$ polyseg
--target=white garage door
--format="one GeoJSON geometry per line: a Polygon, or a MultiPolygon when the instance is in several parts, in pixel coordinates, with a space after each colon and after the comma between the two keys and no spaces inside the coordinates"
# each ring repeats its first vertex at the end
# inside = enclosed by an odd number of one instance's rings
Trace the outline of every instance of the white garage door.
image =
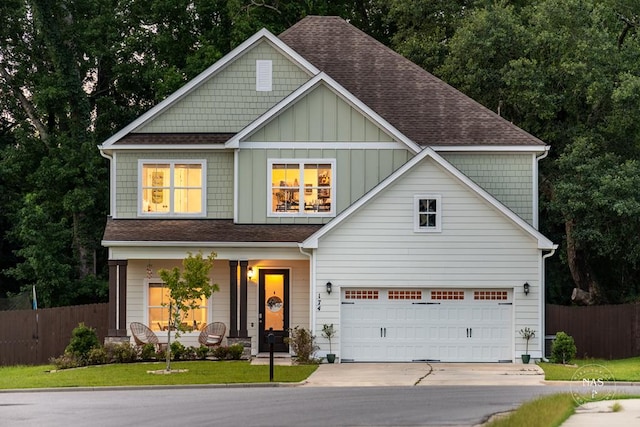
{"type": "Polygon", "coordinates": [[[343,361],[407,361],[426,360],[448,362],[494,362],[512,360],[512,299],[510,290],[442,290],[438,289],[398,290],[354,289],[342,291],[341,333],[341,357],[343,361]]]}

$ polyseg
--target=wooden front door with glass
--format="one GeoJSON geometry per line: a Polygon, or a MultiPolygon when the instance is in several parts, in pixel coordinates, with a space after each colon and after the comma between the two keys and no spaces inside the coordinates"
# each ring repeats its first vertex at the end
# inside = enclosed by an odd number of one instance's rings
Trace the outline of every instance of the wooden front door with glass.
{"type": "Polygon", "coordinates": [[[289,322],[289,270],[273,269],[261,269],[259,276],[259,352],[268,352],[269,348],[268,337],[269,333],[273,333],[275,338],[274,352],[289,352],[288,346],[285,342],[285,338],[288,336],[289,322]]]}

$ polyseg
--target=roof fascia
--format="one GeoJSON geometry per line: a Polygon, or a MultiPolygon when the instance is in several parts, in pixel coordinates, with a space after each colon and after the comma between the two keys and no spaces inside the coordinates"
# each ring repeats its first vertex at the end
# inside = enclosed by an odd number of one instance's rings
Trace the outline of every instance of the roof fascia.
{"type": "Polygon", "coordinates": [[[112,152],[116,150],[120,151],[133,150],[139,151],[172,150],[177,150],[181,151],[188,150],[224,150],[228,148],[222,143],[217,144],[190,144],[186,145],[172,144],[164,144],[160,145],[148,144],[137,144],[119,145],[115,147],[101,147],[103,152],[112,152]]]}
{"type": "Polygon", "coordinates": [[[393,173],[386,179],[345,210],[333,220],[327,224],[300,244],[301,247],[310,249],[317,248],[319,238],[326,234],[380,193],[407,172],[418,164],[426,157],[430,157],[437,163],[514,223],[535,239],[538,245],[538,249],[547,250],[554,249],[555,245],[541,233],[499,201],[493,196],[470,179],[442,157],[429,148],[425,149],[402,166],[393,173]]]}
{"type": "Polygon", "coordinates": [[[322,83],[326,84],[328,88],[336,93],[349,104],[358,111],[383,129],[394,138],[406,145],[408,149],[415,154],[421,151],[422,147],[415,143],[403,134],[397,129],[324,72],[320,72],[285,98],[268,111],[246,127],[225,143],[231,148],[240,148],[240,141],[267,123],[289,106],[322,83]]]}
{"type": "Polygon", "coordinates": [[[543,145],[524,145],[520,146],[512,145],[468,145],[460,146],[451,145],[447,146],[429,146],[434,152],[510,152],[529,152],[542,153],[548,151],[550,147],[543,145]]]}
{"type": "Polygon", "coordinates": [[[236,59],[251,47],[264,39],[268,40],[271,43],[284,54],[294,61],[309,74],[314,75],[320,71],[303,57],[297,53],[282,41],[270,32],[263,28],[213,64],[172,94],[105,141],[99,148],[102,150],[110,147],[123,137],[149,121],[180,100],[230,63],[236,59]]]}
{"type": "Polygon", "coordinates": [[[300,244],[296,242],[229,242],[207,241],[126,241],[103,240],[101,243],[104,247],[187,247],[210,247],[212,246],[230,248],[230,247],[249,248],[297,248],[300,244]]]}

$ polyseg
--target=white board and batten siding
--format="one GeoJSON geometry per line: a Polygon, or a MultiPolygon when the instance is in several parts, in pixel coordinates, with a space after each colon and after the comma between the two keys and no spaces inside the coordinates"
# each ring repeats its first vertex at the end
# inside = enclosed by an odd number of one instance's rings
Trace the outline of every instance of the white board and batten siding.
{"type": "MultiPolygon", "coordinates": [[[[540,252],[535,239],[431,159],[425,159],[320,239],[316,255],[316,279],[319,287],[331,280],[335,291],[322,302],[322,310],[316,314],[316,329],[320,330],[323,323],[334,323],[338,330],[340,346],[351,346],[347,339],[351,325],[341,331],[342,324],[352,316],[365,315],[339,309],[344,289],[378,289],[384,292],[395,289],[416,289],[425,291],[456,289],[471,293],[476,290],[508,290],[511,304],[495,310],[510,329],[503,341],[509,345],[508,351],[500,350],[500,359],[514,359],[521,352],[517,331],[524,326],[536,327],[540,321],[540,252]],[[414,194],[436,194],[441,196],[442,220],[442,231],[438,233],[414,233],[414,194]],[[531,284],[531,293],[525,296],[521,289],[524,282],[531,284]]],[[[462,311],[455,315],[441,304],[439,309],[420,314],[416,308],[402,311],[407,316],[452,316],[452,322],[440,323],[439,334],[444,334],[448,323],[467,322],[466,316],[474,316],[474,306],[463,306],[462,311]]],[[[377,357],[381,360],[412,360],[410,345],[406,344],[403,351],[408,353],[377,357]]],[[[455,361],[484,359],[484,356],[464,356],[448,358],[455,361]]],[[[394,311],[396,302],[389,302],[382,309],[394,311]]],[[[531,353],[540,350],[532,347],[530,342],[531,353]]],[[[463,351],[479,351],[470,348],[463,351]]]]}

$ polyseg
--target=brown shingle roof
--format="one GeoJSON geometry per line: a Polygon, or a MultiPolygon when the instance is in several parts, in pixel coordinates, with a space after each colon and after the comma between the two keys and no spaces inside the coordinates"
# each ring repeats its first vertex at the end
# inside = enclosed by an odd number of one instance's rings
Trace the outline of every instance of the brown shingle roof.
{"type": "Polygon", "coordinates": [[[281,34],[279,38],[319,69],[325,72],[416,143],[427,146],[450,145],[545,145],[542,141],[525,132],[421,68],[338,17],[308,16],[281,34]]]}
{"type": "Polygon", "coordinates": [[[135,145],[158,144],[195,144],[222,144],[229,140],[235,133],[174,133],[170,134],[158,133],[130,133],[118,141],[116,145],[135,145]]]}
{"type": "Polygon", "coordinates": [[[297,224],[234,224],[232,220],[188,219],[120,219],[108,218],[103,238],[104,241],[118,241],[122,242],[133,241],[166,242],[284,242],[300,243],[323,226],[319,224],[315,225],[297,224]]]}

